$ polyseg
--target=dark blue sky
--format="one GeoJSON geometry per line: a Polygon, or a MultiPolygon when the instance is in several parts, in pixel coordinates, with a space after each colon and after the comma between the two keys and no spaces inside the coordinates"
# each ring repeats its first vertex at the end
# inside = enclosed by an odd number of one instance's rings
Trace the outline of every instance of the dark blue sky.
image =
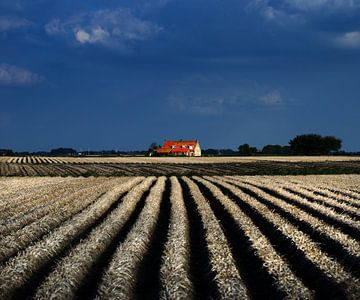
{"type": "Polygon", "coordinates": [[[60,1],[40,0],[0,0],[0,148],[35,151],[64,146],[80,149],[145,149],[153,141],[161,143],[165,139],[199,139],[203,147],[234,148],[245,142],[258,147],[271,143],[285,144],[297,134],[314,133],[337,136],[343,139],[343,149],[351,151],[360,150],[360,1],[356,0],[221,0],[148,0],[116,1],[64,0],[60,1]]]}

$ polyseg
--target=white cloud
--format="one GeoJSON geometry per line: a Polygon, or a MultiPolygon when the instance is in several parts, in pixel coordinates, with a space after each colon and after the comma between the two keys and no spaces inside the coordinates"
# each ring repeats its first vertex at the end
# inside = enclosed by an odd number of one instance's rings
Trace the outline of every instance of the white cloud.
{"type": "Polygon", "coordinates": [[[266,105],[271,106],[277,106],[282,104],[283,102],[283,100],[280,91],[276,90],[272,90],[260,97],[261,101],[266,105]]]}
{"type": "Polygon", "coordinates": [[[360,7],[360,4],[358,0],[285,0],[285,3],[292,7],[305,11],[317,10],[326,8],[327,9],[351,9],[360,7]]]}
{"type": "Polygon", "coordinates": [[[25,19],[20,18],[11,16],[0,16],[0,32],[6,32],[8,31],[26,27],[30,26],[32,23],[29,21],[25,19]]]}
{"type": "Polygon", "coordinates": [[[335,38],[335,43],[340,46],[342,47],[351,48],[360,48],[360,31],[354,31],[352,32],[347,32],[335,38]]]}
{"type": "Polygon", "coordinates": [[[45,26],[45,30],[49,36],[60,35],[66,36],[69,38],[73,38],[74,41],[82,45],[87,44],[99,44],[111,47],[118,46],[122,47],[126,44],[138,41],[146,40],[151,38],[163,29],[155,23],[135,17],[131,11],[127,9],[118,9],[116,10],[101,10],[94,12],[77,15],[69,19],[62,22],[58,19],[54,19],[45,26]]]}
{"type": "Polygon", "coordinates": [[[190,114],[201,115],[211,115],[230,114],[238,112],[246,108],[280,108],[286,106],[280,91],[276,89],[269,89],[255,82],[224,78],[216,76],[199,76],[192,76],[177,82],[171,90],[167,99],[169,108],[173,111],[190,114]]]}
{"type": "Polygon", "coordinates": [[[168,98],[169,104],[172,109],[177,111],[182,112],[201,115],[217,115],[222,113],[224,109],[225,100],[224,98],[216,97],[188,96],[190,97],[175,95],[170,95],[168,98]]]}
{"type": "Polygon", "coordinates": [[[44,78],[39,75],[31,72],[31,71],[14,66],[6,64],[0,64],[0,85],[9,86],[22,86],[33,85],[41,82],[44,78]]]}
{"type": "Polygon", "coordinates": [[[80,29],[81,30],[76,31],[75,34],[76,40],[78,41],[82,44],[83,44],[90,41],[91,40],[90,35],[90,34],[85,31],[80,29]]]}
{"type": "Polygon", "coordinates": [[[64,26],[57,17],[45,25],[45,30],[48,35],[54,35],[66,32],[64,26]]]}
{"type": "Polygon", "coordinates": [[[285,10],[288,8],[296,9],[302,11],[310,11],[322,9],[352,9],[360,7],[360,0],[282,0],[278,1],[262,0],[250,0],[246,8],[252,10],[257,10],[262,9],[265,7],[270,7],[275,8],[281,10],[285,10]]]}
{"type": "Polygon", "coordinates": [[[254,12],[260,15],[267,21],[271,21],[281,25],[303,25],[307,23],[309,19],[316,17],[320,14],[342,14],[345,12],[350,12],[360,8],[360,0],[281,0],[277,1],[265,0],[250,0],[245,7],[245,11],[249,13],[254,12]]]}
{"type": "Polygon", "coordinates": [[[255,12],[261,16],[265,21],[272,22],[278,25],[287,25],[285,26],[293,25],[297,26],[298,24],[302,25],[304,22],[304,18],[298,12],[290,11],[286,10],[283,4],[275,6],[272,5],[269,0],[253,0],[248,3],[245,9],[249,13],[255,12]]]}

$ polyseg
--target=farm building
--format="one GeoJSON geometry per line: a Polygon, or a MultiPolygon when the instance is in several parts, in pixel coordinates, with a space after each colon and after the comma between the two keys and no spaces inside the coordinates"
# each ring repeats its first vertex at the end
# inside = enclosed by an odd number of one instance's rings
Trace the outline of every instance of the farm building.
{"type": "Polygon", "coordinates": [[[201,150],[199,142],[197,140],[193,140],[187,141],[180,140],[178,141],[165,141],[163,146],[160,148],[155,150],[155,154],[159,155],[160,156],[201,156],[201,150]]]}

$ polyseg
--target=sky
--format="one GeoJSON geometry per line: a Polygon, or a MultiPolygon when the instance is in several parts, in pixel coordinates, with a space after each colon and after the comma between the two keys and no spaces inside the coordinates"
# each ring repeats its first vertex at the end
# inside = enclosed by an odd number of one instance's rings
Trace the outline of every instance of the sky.
{"type": "Polygon", "coordinates": [[[31,151],[48,150],[59,147],[70,147],[80,150],[145,150],[153,142],[162,143],[166,139],[199,139],[202,148],[237,148],[240,144],[247,143],[260,148],[267,144],[286,144],[296,135],[310,133],[335,136],[343,139],[343,149],[347,151],[360,151],[360,0],[122,0],[64,0],[60,1],[40,0],[0,0],[0,148],[9,148],[19,151],[31,151]]]}

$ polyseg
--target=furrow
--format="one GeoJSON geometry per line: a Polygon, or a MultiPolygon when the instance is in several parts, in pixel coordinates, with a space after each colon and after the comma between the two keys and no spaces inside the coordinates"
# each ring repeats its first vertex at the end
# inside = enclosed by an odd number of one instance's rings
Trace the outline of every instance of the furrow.
{"type": "Polygon", "coordinates": [[[170,199],[171,203],[171,213],[169,229],[167,240],[162,258],[162,262],[160,270],[161,278],[161,282],[160,299],[182,299],[184,300],[192,298],[192,285],[190,277],[190,248],[189,225],[188,217],[185,206],[181,187],[177,177],[171,177],[171,195],[170,199]]]}
{"type": "MultiPolygon", "coordinates": [[[[95,227],[91,232],[88,237],[75,247],[57,264],[55,268],[37,290],[35,299],[47,299],[51,294],[51,297],[60,299],[69,298],[74,298],[76,294],[83,297],[91,295],[92,286],[96,285],[96,281],[92,280],[86,284],[86,277],[91,277],[91,270],[94,276],[95,269],[101,273],[102,269],[97,267],[96,264],[101,264],[103,260],[106,266],[106,259],[100,260],[114,240],[114,248],[125,238],[126,234],[122,230],[131,215],[140,201],[141,197],[150,187],[156,178],[150,177],[140,184],[132,188],[122,201],[99,226],[95,227]],[[80,287],[83,293],[79,293],[80,287]],[[80,285],[85,285],[86,287],[80,285]]],[[[111,257],[111,250],[105,254],[111,257]]]]}
{"type": "Polygon", "coordinates": [[[265,192],[260,189],[242,182],[228,180],[226,181],[233,184],[271,209],[276,212],[288,221],[310,236],[315,241],[316,241],[321,249],[330,255],[337,258],[339,262],[350,272],[359,278],[360,262],[360,245],[359,241],[355,240],[333,227],[310,215],[304,211],[265,192]]]}
{"type": "Polygon", "coordinates": [[[102,298],[128,299],[133,297],[137,278],[137,273],[139,269],[142,259],[148,250],[160,211],[160,206],[162,198],[162,194],[165,188],[165,177],[160,177],[153,188],[151,190],[144,207],[137,221],[124,242],[119,245],[109,266],[106,270],[100,284],[97,297],[102,298]]]}
{"type": "Polygon", "coordinates": [[[207,201],[195,183],[190,179],[186,177],[182,177],[189,188],[192,197],[195,202],[201,218],[205,231],[205,235],[210,256],[211,264],[215,274],[215,277],[220,299],[245,299],[249,298],[247,290],[237,269],[236,264],[226,239],[220,225],[207,201]]]}
{"type": "Polygon", "coordinates": [[[73,204],[68,207],[64,207],[60,208],[53,214],[46,215],[17,231],[12,232],[0,240],[0,262],[4,261],[18,252],[26,248],[30,243],[34,242],[67,220],[77,213],[85,209],[95,201],[109,189],[109,184],[102,185],[95,185],[85,190],[81,190],[70,195],[66,201],[70,202],[73,201],[73,204]]]}
{"type": "Polygon", "coordinates": [[[82,233],[90,228],[94,222],[103,215],[118,198],[122,194],[127,191],[144,179],[138,177],[130,180],[116,187],[109,191],[92,205],[66,222],[60,227],[51,232],[40,241],[28,247],[22,252],[8,261],[5,265],[0,266],[0,278],[2,278],[0,285],[0,294],[5,298],[11,298],[14,293],[27,283],[35,273],[62,252],[65,248],[69,246],[73,240],[82,235],[82,233]]]}
{"type": "Polygon", "coordinates": [[[283,200],[289,203],[293,204],[312,215],[337,228],[356,239],[360,234],[360,222],[352,219],[348,216],[337,213],[333,210],[316,203],[312,203],[305,199],[297,195],[290,193],[283,188],[272,185],[262,185],[253,180],[246,180],[245,182],[249,183],[258,187],[275,197],[283,200]]]}
{"type": "Polygon", "coordinates": [[[278,298],[295,299],[311,299],[313,296],[312,292],[306,288],[299,278],[292,272],[287,263],[275,250],[269,241],[255,225],[252,221],[237,205],[221,192],[219,188],[210,182],[199,177],[195,177],[196,181],[203,185],[202,190],[207,189],[203,194],[213,194],[206,197],[211,199],[213,211],[217,211],[217,217],[222,221],[221,224],[225,231],[232,250],[237,262],[240,273],[243,277],[249,291],[251,299],[278,298]]]}
{"type": "Polygon", "coordinates": [[[286,257],[292,266],[292,271],[311,289],[315,289],[315,297],[347,297],[350,299],[356,299],[360,297],[359,280],[355,278],[349,273],[333,258],[326,255],[310,237],[285,220],[278,214],[272,211],[265,205],[259,202],[254,198],[243,192],[234,186],[218,178],[205,177],[209,180],[219,185],[232,194],[236,202],[242,209],[246,209],[248,214],[252,214],[252,219],[257,226],[272,240],[271,243],[276,250],[286,257]]]}

